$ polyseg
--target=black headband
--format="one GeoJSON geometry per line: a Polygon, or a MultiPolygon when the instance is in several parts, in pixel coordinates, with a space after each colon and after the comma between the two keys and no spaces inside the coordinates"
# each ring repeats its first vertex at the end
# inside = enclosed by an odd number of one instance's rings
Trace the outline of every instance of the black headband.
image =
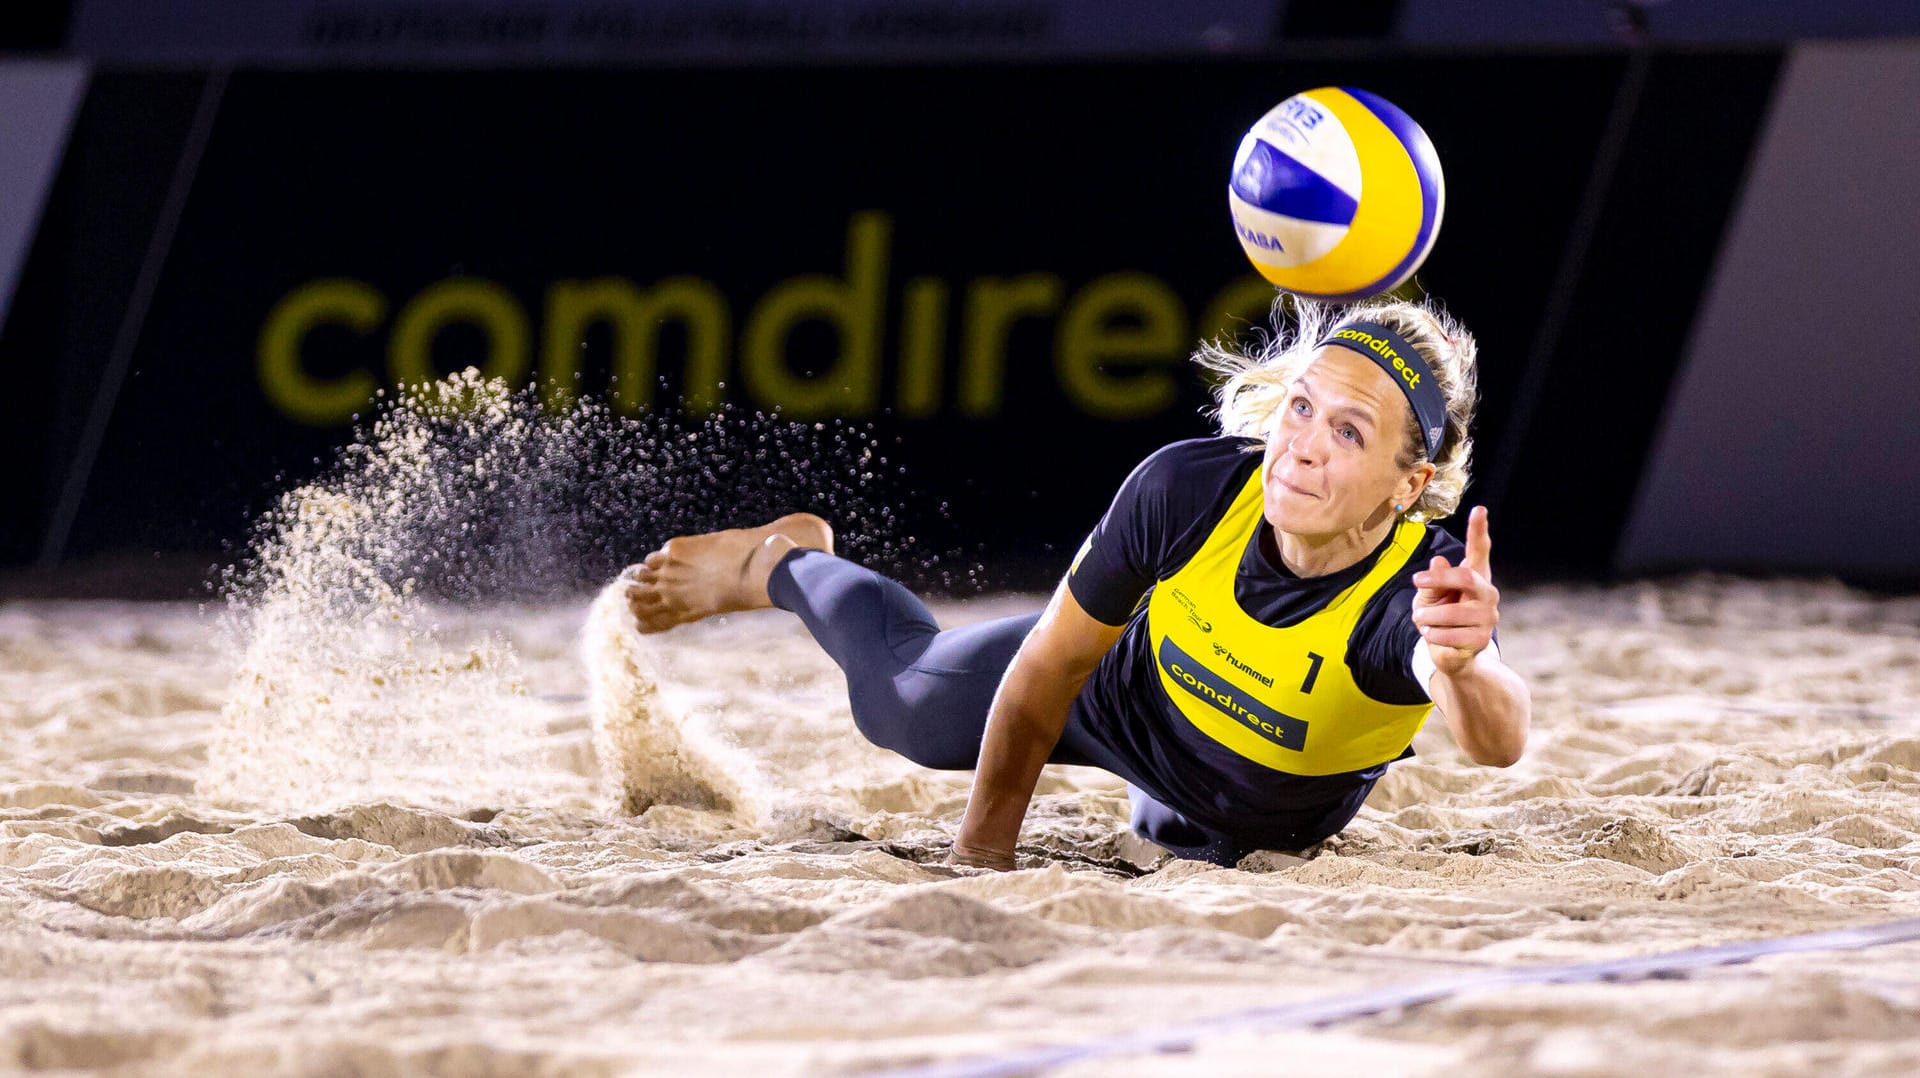
{"type": "Polygon", "coordinates": [[[1378,323],[1355,320],[1341,323],[1321,342],[1321,346],[1338,345],[1367,356],[1392,377],[1407,399],[1420,426],[1428,460],[1434,461],[1445,430],[1446,406],[1443,392],[1427,364],[1417,351],[1392,329],[1378,323]]]}

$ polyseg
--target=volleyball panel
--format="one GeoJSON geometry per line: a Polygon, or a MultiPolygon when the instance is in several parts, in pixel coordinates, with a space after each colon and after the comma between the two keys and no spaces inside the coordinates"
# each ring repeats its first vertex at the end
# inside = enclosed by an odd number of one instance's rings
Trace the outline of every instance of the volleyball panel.
{"type": "Polygon", "coordinates": [[[1229,191],[1230,208],[1242,247],[1255,268],[1272,283],[1281,284],[1272,274],[1311,264],[1339,245],[1348,232],[1348,225],[1308,220],[1270,212],[1243,200],[1236,191],[1229,191]]]}
{"type": "Polygon", "coordinates": [[[1394,288],[1417,270],[1430,252],[1437,238],[1444,213],[1445,197],[1444,175],[1437,151],[1424,129],[1400,108],[1380,96],[1358,88],[1342,87],[1343,92],[1367,107],[1381,123],[1390,130],[1409,157],[1421,184],[1423,216],[1419,234],[1405,261],[1388,275],[1392,283],[1383,287],[1394,288]]]}
{"type": "Polygon", "coordinates": [[[1395,133],[1363,102],[1342,90],[1325,87],[1303,94],[1334,114],[1351,140],[1366,180],[1353,220],[1343,240],[1322,258],[1289,274],[1268,278],[1280,286],[1319,298],[1343,301],[1360,299],[1397,286],[1417,267],[1423,243],[1430,244],[1432,233],[1421,180],[1412,158],[1395,133]]]}
{"type": "Polygon", "coordinates": [[[1279,284],[1277,273],[1316,261],[1339,244],[1359,208],[1362,170],[1357,153],[1338,118],[1325,107],[1296,95],[1270,110],[1244,137],[1237,151],[1229,185],[1230,209],[1244,253],[1268,281],[1279,284]]]}
{"type": "Polygon", "coordinates": [[[1362,193],[1363,171],[1352,143],[1338,117],[1332,112],[1303,94],[1292,97],[1270,110],[1254,125],[1249,134],[1285,155],[1316,177],[1357,199],[1362,193]]]}
{"type": "Polygon", "coordinates": [[[1231,192],[1245,203],[1274,214],[1297,219],[1344,226],[1352,221],[1358,202],[1357,197],[1324,177],[1307,164],[1291,156],[1251,133],[1243,141],[1230,184],[1231,192]]]}

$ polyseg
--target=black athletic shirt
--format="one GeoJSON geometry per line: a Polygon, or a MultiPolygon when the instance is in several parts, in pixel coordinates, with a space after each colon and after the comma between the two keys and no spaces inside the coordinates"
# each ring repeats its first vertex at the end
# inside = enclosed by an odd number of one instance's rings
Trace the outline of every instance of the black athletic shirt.
{"type": "MultiPolygon", "coordinates": [[[[1172,443],[1149,456],[1126,479],[1069,575],[1069,591],[1088,613],[1105,624],[1127,626],[1117,644],[1100,663],[1080,697],[1083,713],[1095,733],[1134,765],[1145,790],[1198,823],[1272,847],[1291,848],[1324,838],[1346,824],[1387,765],[1320,777],[1286,775],[1246,759],[1194,730],[1161,688],[1142,598],[1155,583],[1174,574],[1202,545],[1261,462],[1260,439],[1216,437],[1172,443]]],[[[1432,525],[1399,577],[1368,600],[1343,657],[1362,693],[1386,704],[1424,704],[1429,698],[1413,672],[1411,658],[1420,638],[1410,616],[1415,590],[1410,578],[1439,553],[1458,565],[1465,548],[1449,534],[1432,525]]],[[[1354,566],[1324,576],[1303,578],[1286,569],[1260,527],[1248,540],[1235,580],[1234,595],[1249,616],[1277,628],[1297,624],[1369,573],[1392,536],[1354,566]]]]}

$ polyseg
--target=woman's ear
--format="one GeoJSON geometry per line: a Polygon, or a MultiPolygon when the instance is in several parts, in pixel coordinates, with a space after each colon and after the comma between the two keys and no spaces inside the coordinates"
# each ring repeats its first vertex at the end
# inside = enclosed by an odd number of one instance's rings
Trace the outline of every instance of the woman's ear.
{"type": "Polygon", "coordinates": [[[1438,470],[1431,461],[1422,461],[1404,475],[1400,495],[1395,498],[1397,502],[1410,508],[1414,506],[1438,470]]]}

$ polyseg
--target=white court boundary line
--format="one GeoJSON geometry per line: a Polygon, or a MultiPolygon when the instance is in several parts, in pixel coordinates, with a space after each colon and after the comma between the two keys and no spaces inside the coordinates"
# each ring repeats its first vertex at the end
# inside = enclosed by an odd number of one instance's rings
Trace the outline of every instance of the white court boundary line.
{"type": "Polygon", "coordinates": [[[1496,970],[1328,997],[1324,999],[1227,1013],[1187,1024],[1111,1038],[956,1062],[869,1072],[890,1078],[997,1078],[1034,1073],[1073,1062],[1124,1055],[1186,1050],[1202,1038],[1230,1033],[1322,1025],[1428,1003],[1484,989],[1530,984],[1575,984],[1668,978],[1705,968],[1743,963],[1772,955],[1818,951],[1851,950],[1920,939],[1920,917],[1851,929],[1784,937],[1620,959],[1496,970]]]}

